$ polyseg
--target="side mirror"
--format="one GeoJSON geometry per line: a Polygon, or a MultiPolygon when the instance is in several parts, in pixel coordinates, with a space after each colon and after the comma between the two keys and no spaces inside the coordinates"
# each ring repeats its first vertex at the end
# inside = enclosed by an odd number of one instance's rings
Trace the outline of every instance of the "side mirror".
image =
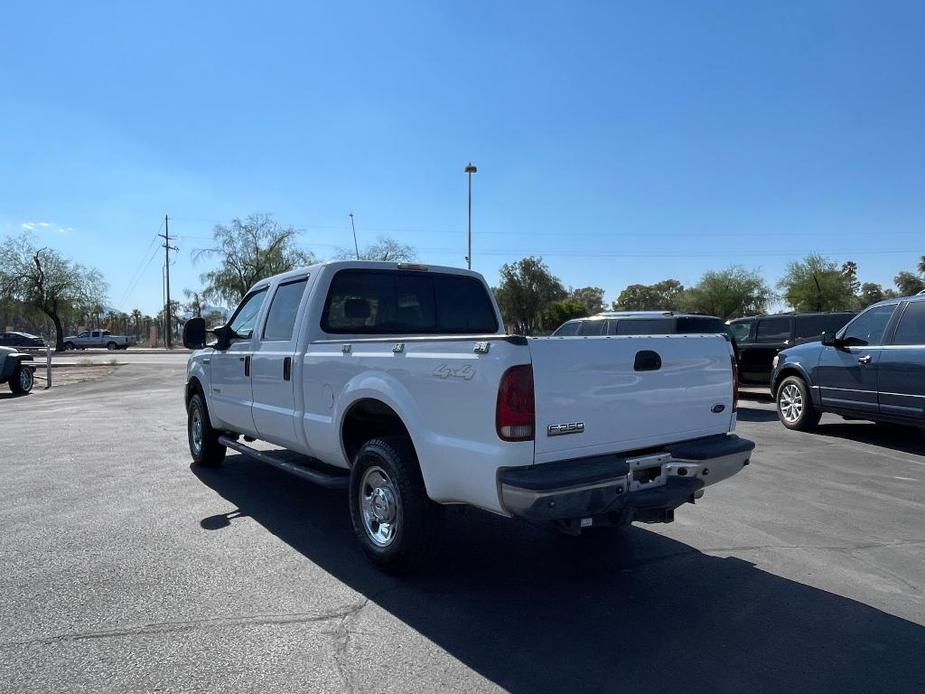
{"type": "Polygon", "coordinates": [[[200,349],[204,347],[206,343],[206,332],[205,321],[200,317],[195,317],[188,320],[185,324],[183,330],[183,345],[188,349],[200,349]]]}
{"type": "Polygon", "coordinates": [[[827,331],[824,331],[821,336],[821,343],[825,346],[835,346],[836,343],[835,338],[835,334],[827,331]]]}

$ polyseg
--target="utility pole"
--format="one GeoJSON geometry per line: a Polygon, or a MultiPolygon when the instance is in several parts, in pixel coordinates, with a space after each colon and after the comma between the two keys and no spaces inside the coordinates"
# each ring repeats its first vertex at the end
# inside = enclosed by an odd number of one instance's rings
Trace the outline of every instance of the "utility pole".
{"type": "Polygon", "coordinates": [[[349,213],[349,217],[350,217],[353,234],[353,238],[355,245],[356,260],[359,260],[360,258],[358,247],[357,239],[354,221],[354,217],[353,213],[349,213]]]}
{"type": "Polygon", "coordinates": [[[165,286],[166,290],[165,303],[165,323],[166,329],[165,340],[165,344],[168,349],[172,347],[171,326],[170,301],[170,293],[169,254],[170,250],[178,251],[178,248],[170,245],[169,226],[169,216],[165,214],[164,224],[165,232],[158,235],[164,239],[165,259],[165,286]]]}
{"type": "Polygon", "coordinates": [[[465,168],[465,172],[468,176],[468,241],[467,266],[471,271],[472,265],[472,174],[477,173],[477,167],[470,162],[465,168]]]}

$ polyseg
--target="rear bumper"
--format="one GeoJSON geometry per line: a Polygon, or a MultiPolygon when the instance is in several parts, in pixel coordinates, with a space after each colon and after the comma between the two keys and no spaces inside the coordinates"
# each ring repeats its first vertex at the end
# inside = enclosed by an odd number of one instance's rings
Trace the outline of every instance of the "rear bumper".
{"type": "Polygon", "coordinates": [[[755,443],[734,435],[721,435],[667,446],[658,451],[632,455],[615,455],[563,461],[527,467],[499,469],[498,474],[499,494],[503,508],[512,515],[536,522],[559,521],[594,518],[591,523],[643,521],[655,522],[671,520],[675,508],[698,497],[705,487],[731,477],[749,463],[755,443]]]}

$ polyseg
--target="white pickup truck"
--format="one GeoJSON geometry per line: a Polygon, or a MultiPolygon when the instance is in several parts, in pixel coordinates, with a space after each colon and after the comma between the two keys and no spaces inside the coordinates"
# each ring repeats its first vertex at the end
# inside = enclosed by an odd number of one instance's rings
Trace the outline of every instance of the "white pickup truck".
{"type": "Polygon", "coordinates": [[[204,321],[194,318],[185,325],[184,344],[195,351],[188,361],[186,390],[189,447],[196,464],[220,466],[228,447],[327,487],[347,487],[354,533],[372,562],[389,571],[406,571],[421,562],[440,525],[435,520],[442,504],[469,504],[495,513],[553,526],[574,534],[640,521],[671,522],[675,508],[702,496],[703,488],[732,476],[748,464],[754,444],[735,435],[737,390],[731,344],[721,335],[624,336],[531,338],[506,334],[491,292],[479,274],[453,268],[357,261],[324,263],[257,282],[207,347],[204,321]],[[258,449],[241,442],[258,439],[288,451],[258,449]]]}
{"type": "Polygon", "coordinates": [[[111,351],[118,350],[124,350],[135,344],[135,338],[130,336],[114,335],[108,330],[86,330],[76,335],[64,337],[64,343],[65,349],[69,351],[77,349],[83,350],[89,348],[105,348],[111,351]]]}

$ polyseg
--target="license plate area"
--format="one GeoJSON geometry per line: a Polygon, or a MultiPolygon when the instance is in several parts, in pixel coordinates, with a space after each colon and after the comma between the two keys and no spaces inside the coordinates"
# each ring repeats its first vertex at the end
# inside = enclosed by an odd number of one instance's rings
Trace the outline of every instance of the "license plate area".
{"type": "Polygon", "coordinates": [[[666,482],[667,478],[666,464],[671,461],[671,456],[668,452],[627,459],[630,470],[630,478],[629,487],[631,492],[663,486],[666,482]]]}

